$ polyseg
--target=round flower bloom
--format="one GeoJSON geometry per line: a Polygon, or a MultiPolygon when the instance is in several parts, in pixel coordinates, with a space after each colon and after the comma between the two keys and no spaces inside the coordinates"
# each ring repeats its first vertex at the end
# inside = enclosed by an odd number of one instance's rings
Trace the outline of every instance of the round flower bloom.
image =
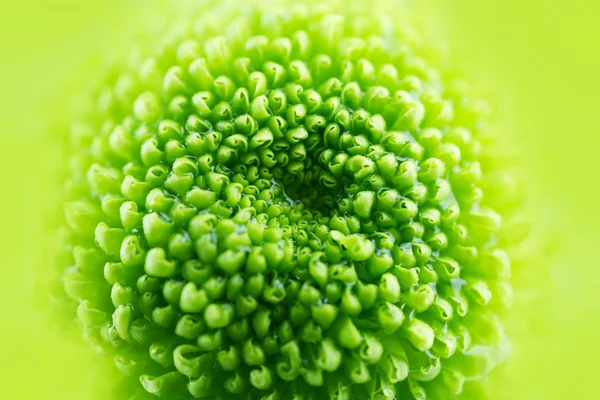
{"type": "Polygon", "coordinates": [[[509,197],[502,179],[486,179],[498,175],[488,145],[493,141],[486,124],[487,108],[458,80],[428,61],[426,47],[391,15],[313,2],[241,4],[224,1],[221,5],[198,6],[198,17],[186,14],[164,40],[113,71],[93,94],[93,105],[73,127],[69,143],[69,171],[65,186],[63,284],[86,338],[113,357],[118,368],[137,382],[140,390],[131,398],[196,399],[332,400],[453,399],[461,396],[503,358],[505,337],[499,316],[511,304],[510,261],[503,247],[502,216],[496,206],[509,197]]]}

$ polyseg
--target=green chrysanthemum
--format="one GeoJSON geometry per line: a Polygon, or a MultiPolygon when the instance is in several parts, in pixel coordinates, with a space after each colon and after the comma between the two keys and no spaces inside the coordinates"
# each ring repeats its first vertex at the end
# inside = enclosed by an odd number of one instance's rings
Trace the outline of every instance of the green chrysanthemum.
{"type": "Polygon", "coordinates": [[[505,186],[494,176],[491,158],[487,156],[486,109],[468,93],[462,82],[429,64],[419,44],[393,18],[323,5],[278,7],[228,3],[201,7],[199,19],[190,17],[160,45],[115,72],[94,95],[95,106],[75,124],[71,134],[65,209],[66,270],[62,278],[67,296],[77,302],[77,317],[86,336],[114,357],[117,367],[141,382],[140,399],[151,394],[167,399],[383,399],[410,398],[453,399],[463,394],[463,383],[481,380],[503,356],[504,335],[498,316],[510,303],[510,261],[503,248],[500,214],[490,207],[507,199],[505,186]]]}

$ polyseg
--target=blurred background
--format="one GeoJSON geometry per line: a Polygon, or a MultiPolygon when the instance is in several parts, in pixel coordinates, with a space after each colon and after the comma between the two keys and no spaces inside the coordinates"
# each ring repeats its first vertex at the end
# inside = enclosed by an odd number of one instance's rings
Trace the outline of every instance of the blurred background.
{"type": "MultiPolygon", "coordinates": [[[[487,82],[499,99],[508,134],[525,155],[525,170],[542,224],[556,239],[542,251],[554,250],[548,265],[550,286],[539,314],[550,310],[551,320],[539,326],[517,352],[498,398],[535,399],[593,398],[596,372],[600,371],[600,349],[596,341],[600,327],[599,282],[600,164],[600,23],[600,2],[593,0],[571,0],[567,2],[540,0],[413,0],[415,6],[425,11],[450,44],[461,67],[476,81],[487,82]]],[[[0,2],[0,210],[0,286],[0,358],[0,399],[88,399],[91,370],[98,364],[88,351],[56,336],[41,321],[32,309],[33,267],[45,261],[39,251],[41,216],[44,194],[39,177],[46,167],[42,161],[45,149],[39,142],[45,130],[40,116],[53,113],[52,102],[60,98],[62,87],[82,66],[87,54],[107,54],[122,44],[147,11],[149,2],[135,0],[90,2],[74,0],[22,0],[18,2],[0,2]]]]}

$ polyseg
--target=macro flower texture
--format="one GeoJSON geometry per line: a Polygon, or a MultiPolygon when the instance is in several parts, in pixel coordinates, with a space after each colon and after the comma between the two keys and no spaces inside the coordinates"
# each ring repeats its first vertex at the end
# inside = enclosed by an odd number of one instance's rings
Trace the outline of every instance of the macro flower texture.
{"type": "Polygon", "coordinates": [[[507,357],[507,339],[501,320],[512,300],[510,251],[516,236],[509,234],[512,202],[494,151],[496,138],[487,121],[489,110],[462,79],[430,56],[425,43],[396,14],[379,12],[375,5],[351,6],[340,1],[197,2],[157,41],[96,80],[98,84],[89,94],[91,105],[74,120],[65,145],[65,178],[59,264],[62,295],[56,295],[88,342],[110,359],[130,385],[119,394],[125,399],[366,400],[482,398],[486,375],[507,357]]]}

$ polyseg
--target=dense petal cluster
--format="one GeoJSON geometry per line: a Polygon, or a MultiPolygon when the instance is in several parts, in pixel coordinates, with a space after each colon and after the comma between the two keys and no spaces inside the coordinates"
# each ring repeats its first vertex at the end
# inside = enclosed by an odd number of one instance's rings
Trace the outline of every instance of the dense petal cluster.
{"type": "MultiPolygon", "coordinates": [[[[202,10],[200,19],[181,26],[153,51],[114,72],[95,95],[92,110],[72,127],[65,208],[63,289],[77,304],[77,317],[87,338],[113,357],[118,368],[141,382],[144,392],[166,399],[332,399],[340,400],[413,398],[452,399],[462,394],[464,382],[483,378],[496,362],[504,334],[498,316],[511,303],[510,262],[498,234],[502,218],[484,199],[486,110],[458,80],[447,79],[421,56],[412,37],[373,15],[330,14],[324,7],[293,6],[287,9],[236,9],[232,6],[202,10]]],[[[488,187],[493,196],[504,193],[502,182],[488,187]]]]}

